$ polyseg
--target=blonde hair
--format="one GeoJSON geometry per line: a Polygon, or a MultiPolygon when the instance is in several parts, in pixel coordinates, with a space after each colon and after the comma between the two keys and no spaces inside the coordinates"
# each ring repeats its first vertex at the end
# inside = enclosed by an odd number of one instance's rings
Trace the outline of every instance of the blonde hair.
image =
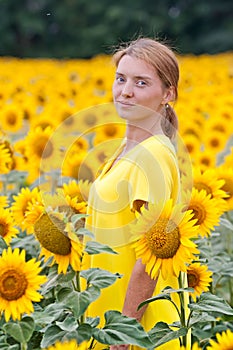
{"type": "MultiPolygon", "coordinates": [[[[147,38],[139,38],[137,39],[119,47],[116,51],[113,56],[113,61],[117,67],[120,61],[123,56],[127,55],[143,60],[149,64],[154,67],[159,77],[165,88],[174,87],[174,97],[173,101],[177,101],[178,95],[179,69],[178,62],[174,53],[171,48],[167,45],[155,39],[147,38]]],[[[163,118],[161,125],[166,136],[168,136],[171,140],[175,137],[178,126],[178,119],[176,114],[173,108],[170,104],[166,104],[165,113],[165,118],[163,118]]]]}

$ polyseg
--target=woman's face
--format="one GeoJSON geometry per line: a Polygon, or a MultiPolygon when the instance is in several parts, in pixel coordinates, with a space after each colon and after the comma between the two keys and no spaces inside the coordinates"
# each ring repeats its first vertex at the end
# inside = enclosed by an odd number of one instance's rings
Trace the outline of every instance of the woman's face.
{"type": "Polygon", "coordinates": [[[169,101],[169,89],[165,89],[155,69],[151,65],[140,59],[135,58],[128,55],[126,55],[121,58],[117,68],[115,80],[113,84],[113,98],[118,113],[123,119],[130,120],[141,119],[147,117],[155,112],[161,112],[163,105],[169,101]]]}

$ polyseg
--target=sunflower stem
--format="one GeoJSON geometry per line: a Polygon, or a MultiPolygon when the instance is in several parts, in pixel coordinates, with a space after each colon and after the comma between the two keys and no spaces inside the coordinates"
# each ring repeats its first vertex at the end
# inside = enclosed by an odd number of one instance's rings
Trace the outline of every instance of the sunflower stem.
{"type": "Polygon", "coordinates": [[[27,344],[25,343],[21,343],[21,350],[27,350],[27,344]]]}
{"type": "MultiPolygon", "coordinates": [[[[76,274],[76,286],[74,287],[76,291],[80,293],[81,291],[80,275],[80,271],[77,271],[76,274]]],[[[84,314],[80,316],[79,321],[79,325],[83,323],[84,323],[85,319],[85,318],[84,314]]]]}
{"type": "MultiPolygon", "coordinates": [[[[184,292],[179,292],[181,293],[178,293],[180,301],[180,320],[181,326],[185,328],[186,327],[185,312],[184,292]]],[[[184,284],[183,282],[182,275],[180,272],[179,279],[179,288],[184,288],[184,284]]],[[[185,336],[182,336],[182,345],[185,346],[186,346],[187,342],[187,335],[183,335],[185,336]]]]}

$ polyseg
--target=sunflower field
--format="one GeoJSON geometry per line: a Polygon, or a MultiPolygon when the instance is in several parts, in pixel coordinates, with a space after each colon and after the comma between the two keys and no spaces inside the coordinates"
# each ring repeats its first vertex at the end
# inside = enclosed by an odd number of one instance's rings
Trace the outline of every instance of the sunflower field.
{"type": "MultiPolygon", "coordinates": [[[[179,280],[179,290],[172,289],[167,286],[158,296],[144,301],[139,307],[160,299],[169,300],[177,310],[177,322],[171,326],[160,321],[147,333],[135,319],[124,316],[116,310],[109,310],[105,315],[105,324],[100,323],[99,317],[91,318],[86,316],[89,305],[99,297],[102,289],[109,287],[121,277],[119,273],[114,273],[96,268],[86,268],[83,264],[84,257],[102,253],[115,254],[114,248],[95,241],[92,233],[85,228],[87,202],[90,186],[105,162],[123,139],[126,125],[117,117],[112,100],[112,84],[114,77],[114,68],[108,55],[99,55],[90,59],[19,59],[11,57],[0,57],[0,251],[0,350],[56,350],[93,349],[98,342],[103,350],[113,344],[130,344],[151,350],[179,337],[181,350],[230,350],[233,345],[233,100],[232,92],[233,66],[233,52],[227,52],[214,55],[187,55],[178,57],[181,71],[178,100],[174,107],[179,119],[178,153],[185,210],[168,202],[155,225],[153,232],[158,241],[161,237],[156,225],[168,218],[172,230],[178,233],[172,242],[178,244],[174,252],[169,251],[173,259],[156,256],[156,247],[143,261],[149,274],[154,279],[160,271],[165,277],[169,269],[179,280]],[[187,273],[188,285],[182,280],[183,272],[187,273]],[[188,313],[184,309],[184,299],[188,299],[188,313]],[[174,293],[178,298],[180,307],[173,300],[174,293]]],[[[134,234],[147,222],[153,219],[156,208],[152,207],[138,218],[134,234]]],[[[146,253],[150,248],[148,234],[136,243],[135,250],[138,257],[143,259],[142,246],[146,253]]]]}

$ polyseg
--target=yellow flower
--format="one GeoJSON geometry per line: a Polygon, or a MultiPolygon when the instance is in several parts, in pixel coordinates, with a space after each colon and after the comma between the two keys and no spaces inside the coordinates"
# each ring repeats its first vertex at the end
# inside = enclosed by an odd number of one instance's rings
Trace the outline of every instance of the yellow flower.
{"type": "Polygon", "coordinates": [[[193,172],[193,187],[194,187],[199,191],[203,189],[206,191],[207,195],[211,193],[211,199],[217,199],[217,201],[216,206],[219,208],[220,214],[224,212],[227,208],[226,201],[227,195],[225,191],[223,191],[222,187],[225,183],[223,179],[219,179],[217,175],[216,168],[212,169],[208,169],[201,171],[200,167],[194,167],[193,172]]]}
{"type": "Polygon", "coordinates": [[[10,243],[11,239],[17,235],[18,231],[14,226],[15,223],[14,222],[11,213],[9,209],[6,209],[0,208],[0,236],[4,238],[5,242],[8,244],[10,243]]]}
{"type": "Polygon", "coordinates": [[[64,183],[63,186],[63,188],[64,194],[70,196],[71,199],[76,198],[78,202],[88,201],[89,192],[91,184],[90,182],[81,180],[78,182],[74,180],[72,180],[67,183],[68,184],[64,183]]]}
{"type": "Polygon", "coordinates": [[[92,164],[89,164],[86,162],[84,160],[86,156],[86,152],[82,151],[80,152],[70,156],[67,153],[66,157],[62,166],[62,175],[71,177],[77,180],[80,179],[84,181],[88,180],[89,182],[93,182],[95,178],[94,168],[92,164]]]}
{"type": "Polygon", "coordinates": [[[210,339],[210,346],[207,346],[207,350],[232,350],[233,342],[233,332],[229,329],[228,328],[225,332],[219,333],[216,334],[216,341],[210,339]]]}
{"type": "Polygon", "coordinates": [[[8,205],[8,197],[6,196],[2,196],[1,194],[0,199],[0,208],[6,208],[8,205]]]}
{"type": "Polygon", "coordinates": [[[226,199],[225,197],[225,200],[227,204],[227,208],[228,210],[232,210],[233,208],[233,169],[232,167],[224,166],[224,165],[216,169],[217,175],[219,180],[224,180],[224,184],[222,185],[221,190],[226,191],[224,192],[228,195],[226,199]]]}
{"type": "Polygon", "coordinates": [[[154,279],[157,277],[160,270],[164,279],[166,279],[168,272],[175,276],[179,275],[180,271],[187,271],[187,264],[191,262],[194,257],[194,255],[199,253],[194,243],[191,239],[197,236],[197,227],[194,225],[196,221],[192,219],[191,211],[182,211],[185,209],[180,205],[173,206],[172,200],[168,200],[164,206],[156,204],[149,204],[147,209],[144,208],[135,225],[131,225],[132,239],[141,238],[134,243],[137,259],[142,258],[142,263],[146,265],[146,272],[154,279]]]}
{"type": "Polygon", "coordinates": [[[28,234],[33,232],[33,227],[28,225],[25,221],[27,213],[28,208],[30,203],[35,203],[40,202],[40,194],[38,188],[35,187],[35,188],[31,190],[27,187],[26,188],[22,188],[20,192],[16,195],[13,196],[13,200],[14,200],[12,204],[11,209],[16,225],[18,225],[22,230],[26,230],[28,234]]]}
{"type": "Polygon", "coordinates": [[[11,316],[13,320],[19,320],[24,313],[30,314],[34,310],[32,302],[39,302],[42,297],[37,291],[40,287],[41,284],[45,283],[47,277],[39,275],[41,271],[40,262],[36,262],[34,258],[26,262],[25,257],[26,253],[24,249],[20,252],[18,248],[13,251],[9,247],[8,250],[4,250],[0,259],[0,309],[1,313],[4,313],[6,322],[8,322],[11,316]]]}
{"type": "Polygon", "coordinates": [[[195,187],[194,189],[193,187],[190,200],[188,204],[188,209],[192,211],[194,215],[192,219],[197,219],[196,225],[199,225],[199,232],[200,236],[204,237],[209,235],[211,230],[214,230],[216,225],[219,225],[220,215],[219,209],[217,205],[217,201],[211,198],[211,194],[207,194],[205,190],[198,191],[195,187]]]}
{"type": "Polygon", "coordinates": [[[54,211],[50,213],[43,212],[35,222],[34,227],[35,235],[41,245],[41,251],[40,255],[45,257],[45,262],[51,257],[53,258],[52,263],[58,263],[58,273],[66,273],[69,264],[72,266],[73,270],[78,271],[81,269],[81,263],[83,252],[83,246],[78,237],[74,232],[71,222],[65,223],[65,214],[54,211]]]}
{"type": "Polygon", "coordinates": [[[51,346],[50,346],[47,348],[42,350],[87,350],[88,348],[87,344],[86,342],[82,342],[80,345],[74,340],[69,340],[71,341],[59,342],[55,343],[55,345],[51,346]]]}
{"type": "Polygon", "coordinates": [[[203,150],[205,151],[201,151],[195,154],[194,159],[194,165],[201,168],[201,170],[204,170],[210,168],[214,168],[216,165],[216,155],[211,150],[207,149],[203,150]]]}
{"type": "Polygon", "coordinates": [[[202,292],[205,292],[209,290],[209,286],[211,281],[212,281],[212,272],[208,271],[208,266],[204,265],[199,264],[201,263],[196,262],[191,264],[190,264],[187,269],[188,286],[192,288],[194,288],[194,292],[190,294],[194,300],[195,301],[196,301],[196,297],[201,295],[202,292]]]}
{"type": "Polygon", "coordinates": [[[8,148],[5,147],[5,145],[0,143],[0,173],[3,174],[9,173],[10,169],[9,165],[12,161],[12,155],[8,148]]]}
{"type": "Polygon", "coordinates": [[[3,129],[7,131],[13,132],[17,132],[22,128],[23,124],[23,114],[19,104],[15,104],[11,103],[10,104],[6,104],[2,110],[1,111],[1,124],[3,129]]]}
{"type": "Polygon", "coordinates": [[[50,126],[45,129],[40,128],[42,127],[37,127],[37,128],[30,130],[26,138],[25,139],[25,154],[28,159],[33,163],[37,162],[39,163],[43,154],[43,158],[45,158],[48,162],[53,158],[54,154],[53,152],[54,148],[52,142],[50,145],[49,140],[53,130],[50,126]],[[44,150],[46,145],[46,152],[45,154],[44,150]]]}

